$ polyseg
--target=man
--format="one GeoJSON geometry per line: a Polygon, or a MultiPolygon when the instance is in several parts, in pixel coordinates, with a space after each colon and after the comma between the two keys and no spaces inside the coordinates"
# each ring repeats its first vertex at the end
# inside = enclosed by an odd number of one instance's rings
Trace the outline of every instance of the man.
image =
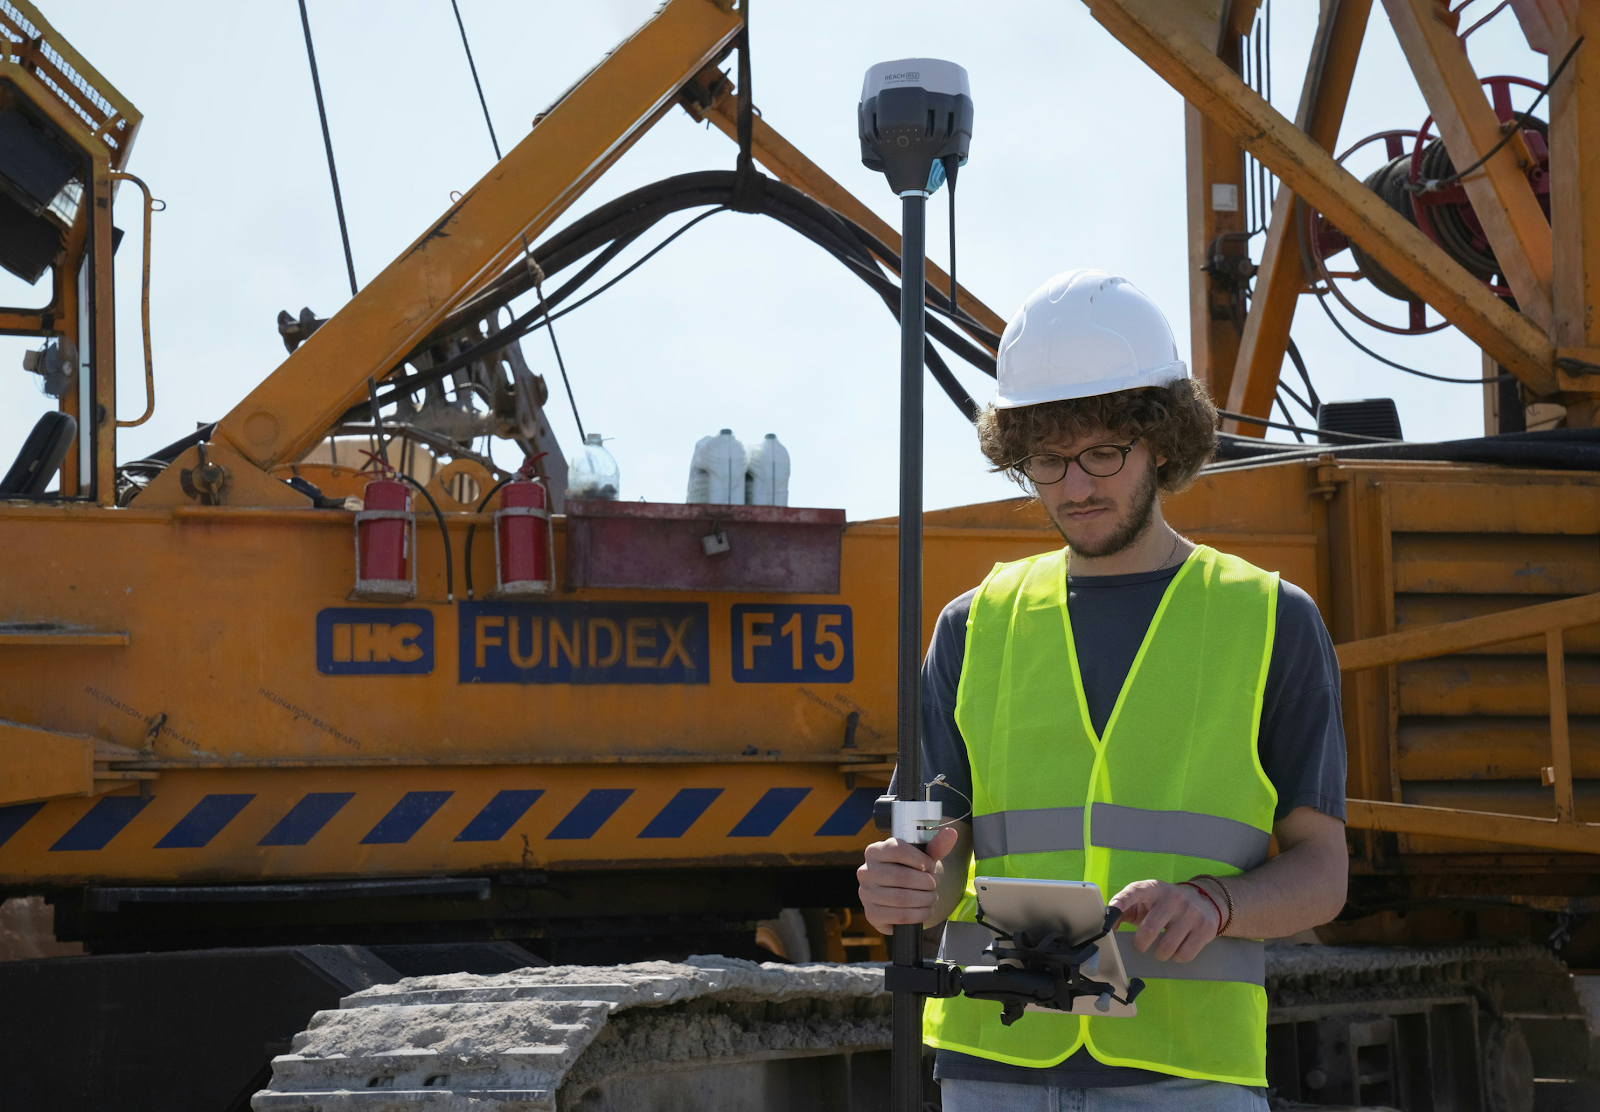
{"type": "Polygon", "coordinates": [[[1194,1112],[1266,1112],[1264,939],[1288,936],[1333,919],[1345,901],[1344,761],[1337,664],[1329,636],[1309,595],[1240,559],[1194,544],[1164,523],[1158,494],[1184,490],[1215,449],[1215,408],[1189,375],[1159,309],[1131,285],[1099,270],[1060,274],[1030,296],[1000,341],[997,400],[979,417],[979,445],[992,464],[1033,489],[1067,544],[1065,549],[995,568],[981,586],[948,604],[937,623],[923,675],[923,771],[953,822],[923,848],[891,839],[870,845],[858,874],[866,917],[883,933],[902,923],[945,924],[941,954],[964,965],[977,961],[990,934],[975,919],[973,875],[1092,881],[1124,915],[1117,939],[1130,974],[1147,981],[1133,1017],[1081,1017],[1031,1011],[1006,1028],[996,1002],[932,999],[924,1016],[946,1112],[1104,1112],[1170,1108],[1194,1112]]]}

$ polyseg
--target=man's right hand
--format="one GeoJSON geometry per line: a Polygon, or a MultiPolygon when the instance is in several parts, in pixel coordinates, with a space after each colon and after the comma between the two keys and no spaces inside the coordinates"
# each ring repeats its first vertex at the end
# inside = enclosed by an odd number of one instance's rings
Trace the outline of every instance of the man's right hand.
{"type": "Polygon", "coordinates": [[[857,871],[860,898],[868,921],[883,934],[891,934],[896,924],[935,925],[927,922],[933,916],[942,869],[941,860],[958,844],[957,830],[947,827],[922,847],[892,838],[869,845],[866,850],[864,863],[857,871]]]}

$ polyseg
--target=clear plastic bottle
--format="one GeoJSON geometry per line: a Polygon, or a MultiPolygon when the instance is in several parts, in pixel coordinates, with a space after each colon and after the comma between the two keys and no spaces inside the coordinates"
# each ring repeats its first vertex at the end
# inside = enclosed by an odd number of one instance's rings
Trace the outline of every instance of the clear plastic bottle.
{"type": "Polygon", "coordinates": [[[734,436],[731,429],[722,429],[716,437],[705,437],[697,442],[692,459],[686,500],[691,503],[726,504],[745,504],[746,449],[734,436]]]}
{"type": "Polygon", "coordinates": [[[567,498],[613,500],[619,498],[620,478],[618,465],[614,457],[603,445],[603,439],[599,433],[588,433],[582,448],[570,461],[568,485],[566,493],[567,498]]]}
{"type": "Polygon", "coordinates": [[[769,433],[749,450],[746,471],[746,504],[757,505],[788,506],[788,484],[790,476],[790,458],[787,450],[773,433],[769,433]]]}

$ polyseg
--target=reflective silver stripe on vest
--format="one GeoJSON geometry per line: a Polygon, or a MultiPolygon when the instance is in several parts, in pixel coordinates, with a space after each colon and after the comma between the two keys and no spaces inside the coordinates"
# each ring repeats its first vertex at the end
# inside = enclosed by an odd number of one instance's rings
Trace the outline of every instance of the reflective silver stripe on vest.
{"type": "MultiPolygon", "coordinates": [[[[1091,840],[1096,846],[1119,850],[1181,855],[1222,862],[1246,871],[1266,861],[1270,834],[1244,822],[1196,812],[1150,810],[1105,803],[1094,803],[1091,818],[1091,840]]],[[[1083,850],[1082,807],[1007,810],[974,817],[973,824],[974,855],[980,859],[1023,853],[1083,850]]]]}
{"type": "Polygon", "coordinates": [[[975,857],[980,859],[1004,856],[1008,854],[1077,850],[1083,849],[1083,807],[1061,807],[1004,811],[976,816],[973,821],[973,849],[975,857]]]}
{"type": "Polygon", "coordinates": [[[1091,840],[1096,846],[1119,850],[1191,856],[1222,862],[1246,871],[1267,860],[1270,834],[1246,823],[1207,814],[1183,811],[1149,810],[1105,803],[1095,803],[1091,815],[1091,840]]]}
{"type": "MultiPolygon", "coordinates": [[[[1128,976],[1150,979],[1229,981],[1265,986],[1265,951],[1263,942],[1228,937],[1213,939],[1191,962],[1158,961],[1149,953],[1139,953],[1132,948],[1133,931],[1122,931],[1115,935],[1128,976]]],[[[938,958],[965,966],[984,966],[992,963],[982,955],[995,934],[976,922],[950,921],[945,925],[938,958]]]]}

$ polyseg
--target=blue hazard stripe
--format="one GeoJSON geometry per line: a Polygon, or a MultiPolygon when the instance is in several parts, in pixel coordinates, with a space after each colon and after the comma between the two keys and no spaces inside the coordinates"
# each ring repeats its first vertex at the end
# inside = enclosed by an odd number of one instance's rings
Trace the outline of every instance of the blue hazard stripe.
{"type": "Polygon", "coordinates": [[[101,849],[139,814],[153,797],[131,796],[109,796],[101,799],[76,823],[49,848],[51,852],[101,849]]]}
{"type": "Polygon", "coordinates": [[[579,840],[591,838],[632,794],[633,789],[592,789],[584,796],[546,837],[552,840],[579,840]]]}
{"type": "Polygon", "coordinates": [[[401,799],[369,832],[362,840],[360,844],[402,844],[408,842],[451,796],[451,791],[413,791],[405,794],[401,799]]]}
{"type": "Polygon", "coordinates": [[[772,835],[812,789],[806,787],[794,788],[773,788],[768,790],[734,827],[730,832],[729,837],[764,837],[772,835]]]}
{"type": "Polygon", "coordinates": [[[871,818],[875,801],[880,795],[880,788],[857,788],[852,791],[816,832],[816,836],[856,836],[871,818]]]}
{"type": "Polygon", "coordinates": [[[305,845],[353,798],[354,792],[322,792],[309,793],[297,802],[290,810],[257,844],[264,847],[305,845]]]}
{"type": "Polygon", "coordinates": [[[9,806],[0,808],[0,847],[40,810],[45,806],[43,802],[9,806]]]}
{"type": "Polygon", "coordinates": [[[542,789],[524,790],[502,790],[473,818],[454,840],[458,842],[493,842],[501,839],[544,793],[542,789]]]}
{"type": "Polygon", "coordinates": [[[679,791],[645,827],[638,836],[642,838],[681,838],[693,824],[722,792],[722,788],[687,788],[679,791]]]}
{"type": "Polygon", "coordinates": [[[255,794],[207,794],[156,843],[156,848],[200,848],[205,846],[255,798],[255,794]]]}

